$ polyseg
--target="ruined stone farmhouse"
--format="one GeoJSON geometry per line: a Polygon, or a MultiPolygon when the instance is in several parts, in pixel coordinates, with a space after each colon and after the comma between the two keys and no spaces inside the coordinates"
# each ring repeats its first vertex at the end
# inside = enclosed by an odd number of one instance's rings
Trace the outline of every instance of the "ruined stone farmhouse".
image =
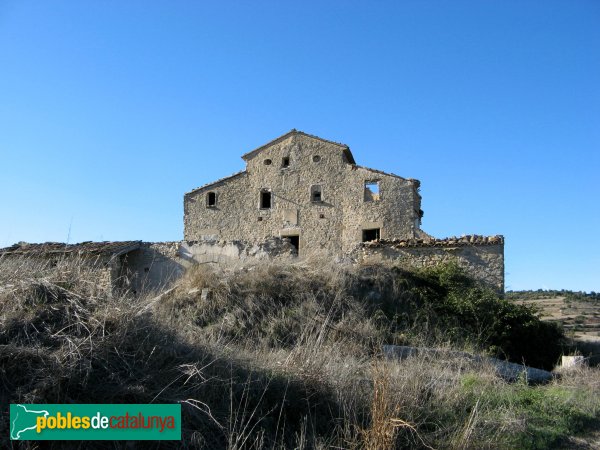
{"type": "Polygon", "coordinates": [[[473,235],[437,239],[421,230],[422,211],[418,180],[357,165],[349,146],[293,130],[242,156],[247,166],[243,171],[192,190],[184,195],[184,241],[147,243],[138,241],[71,244],[19,244],[0,250],[0,261],[28,257],[47,259],[76,256],[99,270],[98,281],[110,291],[125,290],[134,293],[163,288],[193,264],[250,264],[259,259],[287,259],[314,255],[331,258],[341,263],[357,264],[387,262],[407,268],[423,268],[454,260],[478,281],[499,291],[504,290],[504,240],[502,236],[481,236],[473,235]]]}
{"type": "Polygon", "coordinates": [[[380,239],[411,239],[421,237],[420,228],[422,214],[418,180],[407,178],[357,165],[349,146],[293,130],[242,156],[246,164],[246,170],[193,190],[184,196],[184,237],[185,241],[236,240],[257,243],[274,236],[288,238],[301,255],[317,253],[339,255],[351,251],[357,243],[380,239]]]}
{"type": "Polygon", "coordinates": [[[236,259],[248,256],[248,249],[274,238],[282,238],[292,244],[297,255],[323,255],[360,263],[386,261],[410,267],[426,267],[453,260],[457,262],[478,280],[499,290],[504,289],[504,240],[502,236],[487,237],[472,235],[456,238],[436,239],[421,230],[422,211],[418,180],[358,165],[348,146],[295,130],[291,131],[243,155],[246,166],[245,170],[192,190],[184,195],[184,238],[187,252],[200,262],[220,262],[232,256],[236,259]]]}

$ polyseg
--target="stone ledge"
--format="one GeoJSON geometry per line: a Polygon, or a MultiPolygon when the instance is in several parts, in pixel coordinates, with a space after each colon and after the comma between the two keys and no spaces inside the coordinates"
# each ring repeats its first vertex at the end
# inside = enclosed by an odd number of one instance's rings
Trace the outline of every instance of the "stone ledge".
{"type": "Polygon", "coordinates": [[[359,244],[359,248],[411,248],[434,247],[476,246],[491,245],[504,245],[504,236],[500,235],[489,236],[475,235],[465,235],[467,236],[442,238],[440,239],[434,238],[404,239],[406,240],[396,239],[382,239],[374,241],[364,242],[359,244]]]}

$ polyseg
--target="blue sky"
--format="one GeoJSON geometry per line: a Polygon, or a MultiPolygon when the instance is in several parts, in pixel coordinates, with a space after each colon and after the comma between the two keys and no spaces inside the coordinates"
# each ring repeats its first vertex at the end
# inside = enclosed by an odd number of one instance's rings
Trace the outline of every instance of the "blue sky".
{"type": "Polygon", "coordinates": [[[294,128],[348,144],[359,164],[422,180],[424,230],[438,237],[465,234],[505,234],[507,289],[550,288],[600,291],[600,22],[600,1],[428,1],[326,2],[56,1],[0,0],[0,247],[20,242],[147,239],[149,241],[182,239],[183,192],[244,168],[240,155],[294,128]]]}

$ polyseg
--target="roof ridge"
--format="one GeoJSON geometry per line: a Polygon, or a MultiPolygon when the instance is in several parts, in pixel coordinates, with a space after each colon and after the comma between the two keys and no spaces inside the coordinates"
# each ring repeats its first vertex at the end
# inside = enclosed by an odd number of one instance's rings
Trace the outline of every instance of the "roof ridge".
{"type": "Polygon", "coordinates": [[[301,134],[308,137],[319,140],[329,143],[337,145],[345,148],[349,148],[350,147],[346,144],[339,142],[323,138],[316,135],[311,134],[298,130],[293,129],[292,131],[294,131],[299,134],[301,134]]]}
{"type": "Polygon", "coordinates": [[[253,150],[242,155],[242,159],[246,160],[246,159],[262,150],[263,149],[271,145],[273,145],[287,138],[291,135],[301,135],[324,142],[336,145],[349,150],[349,145],[330,140],[325,139],[318,136],[307,133],[294,128],[286,133],[258,147],[253,150]]]}

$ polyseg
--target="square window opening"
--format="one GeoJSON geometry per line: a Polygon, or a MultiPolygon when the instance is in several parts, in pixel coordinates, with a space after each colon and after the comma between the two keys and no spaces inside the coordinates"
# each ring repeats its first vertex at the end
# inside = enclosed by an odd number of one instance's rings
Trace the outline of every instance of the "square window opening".
{"type": "Polygon", "coordinates": [[[362,232],[362,242],[367,242],[377,240],[381,239],[380,238],[380,228],[375,228],[373,229],[364,229],[362,232]]]}
{"type": "Polygon", "coordinates": [[[379,181],[365,181],[364,186],[364,202],[375,201],[380,201],[380,190],[379,181]]]}
{"type": "Polygon", "coordinates": [[[262,191],[260,197],[260,208],[263,209],[270,209],[272,206],[272,193],[269,191],[262,191]]]}
{"type": "Polygon", "coordinates": [[[312,186],[311,187],[311,201],[314,202],[322,202],[322,189],[320,185],[314,185],[312,186]]]}
{"type": "Polygon", "coordinates": [[[282,168],[288,168],[290,164],[290,158],[288,157],[283,157],[282,160],[282,168]]]}

